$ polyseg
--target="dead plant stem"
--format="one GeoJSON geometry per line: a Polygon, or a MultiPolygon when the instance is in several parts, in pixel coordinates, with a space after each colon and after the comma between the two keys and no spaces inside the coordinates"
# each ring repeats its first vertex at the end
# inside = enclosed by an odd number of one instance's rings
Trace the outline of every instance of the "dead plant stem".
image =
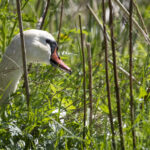
{"type": "MultiPolygon", "coordinates": [[[[83,138],[84,140],[86,135],[85,134],[86,120],[86,78],[85,63],[85,57],[84,46],[83,37],[82,28],[81,17],[79,14],[79,22],[80,30],[81,44],[82,55],[82,59],[83,63],[82,61],[83,65],[83,92],[84,106],[84,116],[83,121],[84,125],[83,130],[83,138]]],[[[84,143],[83,146],[84,147],[85,147],[84,143]]]]}
{"type": "Polygon", "coordinates": [[[22,54],[22,59],[24,74],[24,79],[25,83],[26,95],[27,101],[28,111],[29,109],[30,98],[29,94],[30,96],[29,92],[28,79],[27,73],[28,75],[27,67],[26,58],[26,54],[25,45],[23,31],[22,19],[20,5],[20,0],[16,0],[17,6],[17,11],[19,24],[20,34],[21,42],[20,40],[21,44],[22,54]]]}
{"type": "Polygon", "coordinates": [[[111,127],[112,137],[112,142],[113,148],[114,150],[116,149],[115,138],[115,134],[113,122],[113,118],[111,104],[111,99],[110,88],[109,79],[108,64],[108,46],[107,41],[106,26],[106,21],[105,17],[106,17],[105,11],[105,7],[104,0],[102,0],[102,4],[103,16],[103,33],[104,37],[105,49],[105,65],[106,79],[106,83],[107,87],[106,85],[107,95],[108,102],[109,112],[109,118],[111,127]]]}
{"type": "Polygon", "coordinates": [[[133,65],[132,60],[133,46],[132,39],[133,35],[132,34],[133,29],[131,28],[133,27],[132,23],[133,7],[133,0],[130,0],[130,7],[129,12],[130,10],[129,23],[129,57],[130,55],[129,62],[129,69],[130,77],[129,75],[130,87],[130,108],[131,118],[132,134],[133,145],[133,149],[136,149],[135,133],[135,131],[133,127],[134,123],[134,107],[133,92],[133,87],[132,72],[133,65]]]}
{"type": "Polygon", "coordinates": [[[112,0],[109,0],[110,17],[109,23],[110,23],[111,40],[112,51],[113,59],[113,63],[114,75],[115,89],[116,95],[117,111],[118,116],[119,130],[120,134],[121,148],[123,150],[125,149],[124,144],[124,139],[123,135],[122,122],[121,109],[120,100],[121,102],[119,90],[118,77],[117,68],[116,61],[116,57],[114,37],[113,22],[113,16],[112,12],[113,12],[112,8],[113,10],[112,5],[112,0]]]}

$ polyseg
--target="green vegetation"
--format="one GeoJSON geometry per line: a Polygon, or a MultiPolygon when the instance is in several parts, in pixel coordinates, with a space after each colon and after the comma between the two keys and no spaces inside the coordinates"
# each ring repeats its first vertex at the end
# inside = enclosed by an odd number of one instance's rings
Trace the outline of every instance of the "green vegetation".
{"type": "MultiPolygon", "coordinates": [[[[49,150],[53,149],[78,150],[86,148],[88,150],[112,150],[112,136],[109,118],[109,112],[106,86],[104,42],[103,33],[96,21],[90,12],[86,7],[84,0],[65,0],[63,14],[61,31],[59,45],[59,54],[66,64],[72,68],[73,73],[70,75],[57,68],[45,65],[33,64],[28,76],[29,80],[30,96],[30,109],[28,113],[25,91],[23,87],[24,80],[22,79],[17,90],[9,99],[10,103],[6,106],[0,109],[0,150],[8,149],[18,150],[25,149],[45,149],[49,150]],[[85,140],[83,140],[83,129],[84,125],[83,121],[84,113],[83,82],[82,57],[79,22],[78,16],[80,12],[85,45],[84,45],[86,66],[86,92],[87,107],[89,107],[89,85],[88,66],[86,42],[91,44],[93,75],[93,120],[89,128],[89,111],[87,108],[87,125],[85,130],[86,134],[85,140]]],[[[141,150],[150,149],[150,113],[149,109],[150,73],[149,69],[150,65],[150,47],[143,36],[135,26],[133,26],[133,76],[137,79],[133,83],[134,114],[135,116],[134,125],[131,127],[130,108],[130,90],[129,77],[125,75],[122,71],[118,70],[118,75],[120,91],[121,105],[121,111],[124,139],[126,149],[133,149],[132,138],[132,128],[135,128],[136,138],[136,149],[141,150]]],[[[7,46],[19,31],[15,0],[0,0],[0,62],[7,46]]],[[[115,7],[114,18],[114,32],[116,48],[117,65],[129,72],[129,21],[120,8],[115,7]]],[[[22,0],[21,4],[24,30],[36,28],[39,19],[42,15],[45,4],[44,1],[32,0],[22,0]]],[[[59,29],[61,6],[61,0],[50,0],[50,6],[44,24],[43,29],[51,33],[57,39],[59,29]]],[[[118,122],[113,67],[109,62],[109,75],[111,99],[113,120],[115,133],[115,140],[117,149],[121,149],[120,142],[118,122]]],[[[148,32],[150,32],[150,4],[149,0],[137,0],[136,3],[138,5],[148,32]]],[[[100,0],[91,1],[89,3],[102,22],[102,5],[100,0]]],[[[143,28],[135,7],[134,6],[133,16],[141,26],[143,28]]],[[[112,59],[111,42],[108,42],[109,59],[112,59]]],[[[107,19],[107,31],[110,37],[110,30],[107,19]]],[[[106,3],[106,10],[108,13],[108,3],[106,3]]]]}

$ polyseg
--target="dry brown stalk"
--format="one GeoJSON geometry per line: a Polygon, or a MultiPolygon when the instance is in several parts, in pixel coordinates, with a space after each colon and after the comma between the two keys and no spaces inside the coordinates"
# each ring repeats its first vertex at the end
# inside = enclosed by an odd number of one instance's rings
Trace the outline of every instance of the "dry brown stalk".
{"type": "MultiPolygon", "coordinates": [[[[85,59],[84,44],[83,37],[82,28],[81,17],[79,14],[79,23],[80,29],[81,43],[82,57],[82,59],[83,63],[82,61],[83,65],[83,88],[84,94],[83,92],[84,106],[84,116],[83,120],[84,124],[83,131],[83,138],[84,140],[86,135],[85,134],[86,120],[86,78],[85,63],[85,59]]],[[[85,146],[83,143],[83,148],[85,146]]]]}
{"type": "Polygon", "coordinates": [[[133,145],[133,149],[136,149],[136,144],[135,135],[135,131],[133,127],[134,123],[134,106],[133,91],[133,83],[132,74],[132,70],[133,66],[132,59],[133,55],[132,57],[133,49],[133,44],[132,39],[133,41],[132,37],[133,37],[132,33],[133,27],[132,21],[133,9],[133,0],[130,0],[130,7],[129,12],[130,10],[129,23],[129,58],[130,56],[129,61],[129,69],[130,77],[129,75],[130,87],[130,108],[131,118],[132,134],[133,145]]]}
{"type": "Polygon", "coordinates": [[[30,98],[28,82],[28,78],[27,74],[28,74],[26,62],[26,54],[25,45],[23,31],[22,19],[20,5],[20,0],[16,0],[17,6],[17,10],[19,25],[20,32],[21,42],[22,56],[23,67],[24,73],[24,77],[25,85],[26,93],[27,103],[28,109],[29,111],[29,106],[30,98]]]}
{"type": "Polygon", "coordinates": [[[122,122],[121,109],[120,100],[121,102],[119,90],[118,77],[116,62],[116,53],[114,37],[113,22],[113,16],[112,12],[113,12],[112,8],[113,10],[112,5],[112,0],[109,0],[110,17],[109,22],[110,20],[109,24],[110,22],[109,26],[110,24],[111,40],[111,45],[112,49],[113,61],[114,77],[115,87],[116,96],[117,110],[118,117],[119,129],[120,137],[121,145],[121,149],[123,150],[125,149],[124,142],[123,131],[122,126],[122,122]]]}
{"type": "Polygon", "coordinates": [[[108,65],[108,46],[107,41],[106,26],[106,21],[105,17],[106,19],[105,8],[104,0],[102,0],[102,4],[103,16],[103,33],[104,37],[105,49],[105,65],[106,79],[106,83],[107,87],[106,85],[107,94],[108,102],[109,112],[109,116],[111,128],[112,136],[112,142],[113,148],[114,150],[116,149],[115,138],[115,134],[113,122],[113,118],[111,104],[111,100],[110,87],[109,80],[108,65]]]}

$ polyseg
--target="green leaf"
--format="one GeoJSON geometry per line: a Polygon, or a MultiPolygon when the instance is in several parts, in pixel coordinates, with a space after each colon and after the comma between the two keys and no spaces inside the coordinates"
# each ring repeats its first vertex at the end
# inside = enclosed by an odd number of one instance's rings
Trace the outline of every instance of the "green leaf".
{"type": "Polygon", "coordinates": [[[140,92],[139,97],[142,98],[147,95],[147,91],[142,87],[140,87],[140,92]]]}
{"type": "Polygon", "coordinates": [[[108,106],[104,104],[101,104],[100,107],[102,111],[108,114],[109,112],[108,106]]]}
{"type": "Polygon", "coordinates": [[[56,89],[54,85],[52,84],[50,84],[50,88],[54,94],[55,93],[56,93],[57,90],[56,89]]]}

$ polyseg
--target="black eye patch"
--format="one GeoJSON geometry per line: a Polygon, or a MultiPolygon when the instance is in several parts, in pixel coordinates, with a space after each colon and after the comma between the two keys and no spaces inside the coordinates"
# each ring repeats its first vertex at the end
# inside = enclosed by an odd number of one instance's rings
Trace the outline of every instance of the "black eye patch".
{"type": "Polygon", "coordinates": [[[50,44],[52,41],[50,39],[46,39],[46,43],[50,44]]]}
{"type": "Polygon", "coordinates": [[[58,44],[54,41],[49,40],[51,39],[46,39],[46,44],[47,42],[50,46],[51,48],[51,52],[52,54],[57,46],[58,49],[57,45],[58,44]]]}

